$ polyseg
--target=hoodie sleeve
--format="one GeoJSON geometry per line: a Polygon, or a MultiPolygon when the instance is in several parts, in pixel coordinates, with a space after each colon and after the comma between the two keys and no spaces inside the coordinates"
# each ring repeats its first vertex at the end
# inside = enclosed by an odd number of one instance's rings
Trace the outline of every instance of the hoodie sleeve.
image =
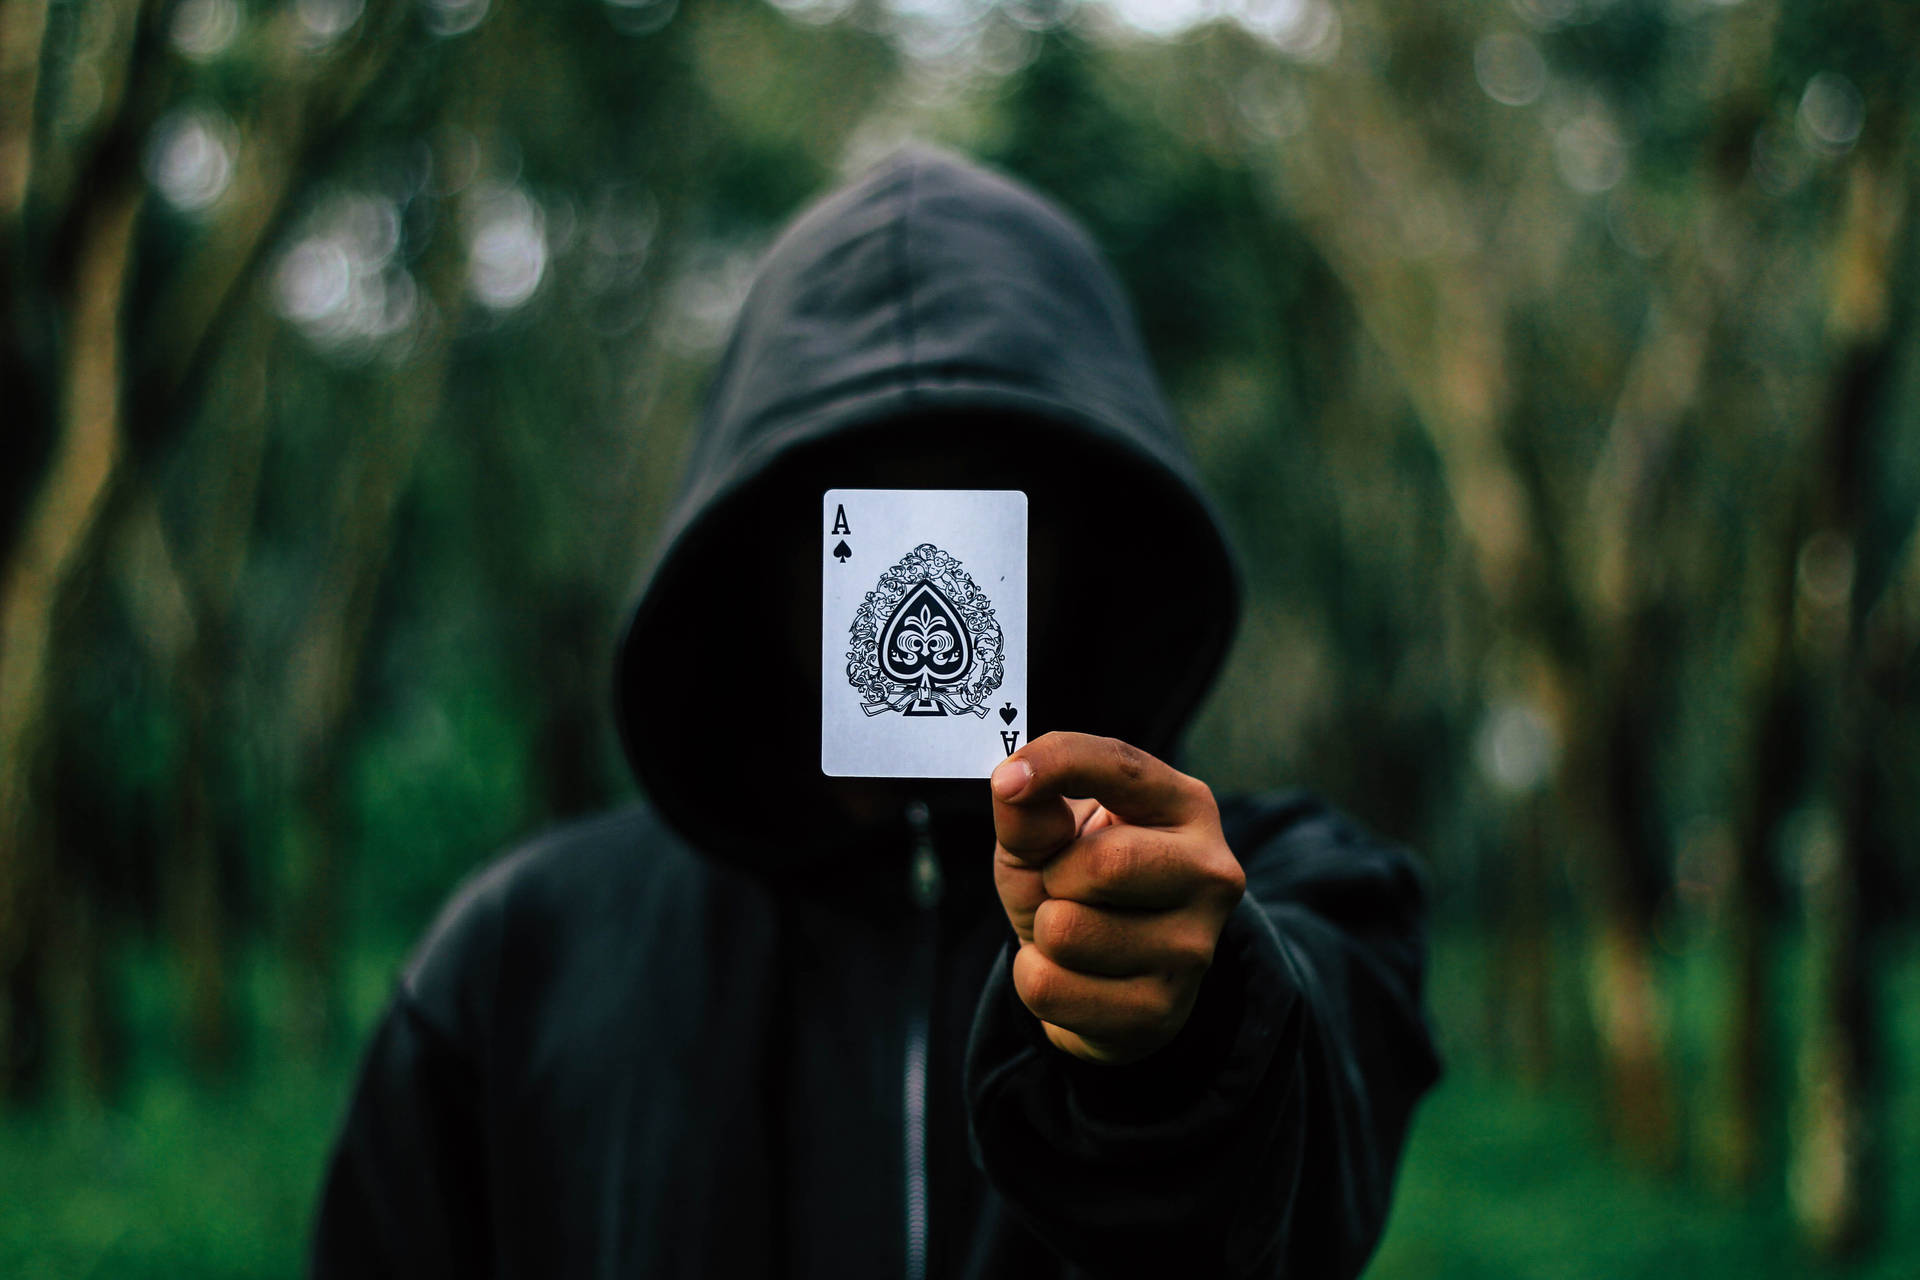
{"type": "Polygon", "coordinates": [[[497,965],[497,876],[480,876],[452,899],[403,974],[370,1040],[326,1173],[311,1245],[310,1274],[318,1280],[339,1277],[473,1277],[487,1274],[491,1255],[478,1029],[479,999],[497,965]]]}
{"type": "Polygon", "coordinates": [[[1379,1240],[1413,1104],[1438,1077],[1439,1064],[1424,1014],[1425,886],[1413,861],[1310,797],[1292,796],[1223,803],[1223,826],[1247,873],[1247,894],[1231,915],[1187,1026],[1171,1044],[1139,1063],[1112,1068],[1086,1063],[1052,1047],[1012,986],[1009,944],[988,980],[972,1029],[965,1080],[974,1157],[1013,1212],[1067,1261],[1092,1273],[1340,1278],[1358,1274],[1379,1240]]]}

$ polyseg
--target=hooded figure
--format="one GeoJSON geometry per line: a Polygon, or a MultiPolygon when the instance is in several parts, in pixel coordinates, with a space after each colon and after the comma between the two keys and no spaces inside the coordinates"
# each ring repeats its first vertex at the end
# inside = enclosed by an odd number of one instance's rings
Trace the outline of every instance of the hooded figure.
{"type": "Polygon", "coordinates": [[[617,654],[616,715],[645,803],[548,833],[477,874],[452,898],[407,965],[368,1049],[325,1184],[312,1255],[319,1276],[758,1277],[1350,1276],[1378,1243],[1412,1107],[1440,1070],[1423,1011],[1424,888],[1414,863],[1305,794],[1221,797],[1164,763],[1222,660],[1238,610],[1236,576],[1115,281],[1083,231],[1035,194],[942,150],[915,146],[899,152],[798,218],[764,259],[709,392],[686,485],[617,654]],[[1056,729],[997,770],[992,784],[826,778],[817,766],[817,519],[827,487],[1020,488],[1031,509],[1030,723],[1056,729]],[[1130,927],[1176,928],[1194,962],[1141,974],[1102,963],[1130,927]],[[1112,869],[1199,876],[1184,907],[1103,894],[1112,869]]]}

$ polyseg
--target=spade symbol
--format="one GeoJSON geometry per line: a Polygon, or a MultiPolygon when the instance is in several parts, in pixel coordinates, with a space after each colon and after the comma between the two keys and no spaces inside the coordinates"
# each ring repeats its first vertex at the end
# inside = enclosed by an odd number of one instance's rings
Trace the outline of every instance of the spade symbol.
{"type": "Polygon", "coordinates": [[[843,538],[831,552],[837,560],[844,564],[850,557],[852,553],[851,549],[843,538]]]}
{"type": "Polygon", "coordinates": [[[1018,712],[1009,701],[999,710],[999,714],[1005,724],[1011,724],[1018,714],[1018,712]]]}
{"type": "Polygon", "coordinates": [[[888,618],[879,636],[880,664],[884,675],[902,685],[945,686],[960,681],[973,664],[973,640],[957,610],[932,582],[922,581],[907,592],[888,618]]]}

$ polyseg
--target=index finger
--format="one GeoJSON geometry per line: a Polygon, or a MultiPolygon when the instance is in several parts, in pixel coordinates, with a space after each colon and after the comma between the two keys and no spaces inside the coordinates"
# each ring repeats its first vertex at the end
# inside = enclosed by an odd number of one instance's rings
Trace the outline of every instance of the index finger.
{"type": "Polygon", "coordinates": [[[1203,783],[1177,770],[1148,753],[1117,739],[1067,732],[1054,732],[1038,737],[997,767],[992,778],[997,826],[1003,809],[1019,813],[1051,813],[1048,829],[1060,825],[1060,798],[1093,797],[1122,820],[1139,825],[1177,826],[1197,816],[1212,796],[1203,783]]]}

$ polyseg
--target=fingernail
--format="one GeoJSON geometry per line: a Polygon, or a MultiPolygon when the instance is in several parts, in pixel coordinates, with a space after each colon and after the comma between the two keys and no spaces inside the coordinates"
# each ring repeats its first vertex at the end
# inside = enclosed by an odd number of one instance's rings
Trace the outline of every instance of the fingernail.
{"type": "Polygon", "coordinates": [[[995,795],[1002,800],[1010,800],[1023,791],[1032,778],[1032,768],[1023,760],[1008,760],[997,767],[991,776],[990,783],[995,795]]]}

